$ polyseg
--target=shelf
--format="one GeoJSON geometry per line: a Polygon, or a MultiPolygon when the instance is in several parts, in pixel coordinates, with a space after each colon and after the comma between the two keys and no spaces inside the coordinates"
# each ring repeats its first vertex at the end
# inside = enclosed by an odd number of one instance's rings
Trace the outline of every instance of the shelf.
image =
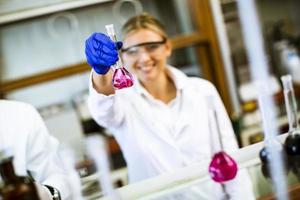
{"type": "MultiPolygon", "coordinates": [[[[17,79],[8,81],[0,82],[0,94],[5,94],[15,90],[34,85],[54,80],[89,71],[91,69],[87,63],[84,62],[69,66],[62,67],[64,68],[49,71],[17,79]]],[[[205,44],[208,42],[208,39],[201,34],[196,32],[193,33],[175,37],[171,39],[172,45],[173,45],[173,49],[177,49],[187,47],[187,46],[205,44]]]]}
{"type": "Polygon", "coordinates": [[[171,39],[173,49],[177,49],[182,48],[189,46],[203,44],[208,43],[208,38],[204,37],[204,35],[197,32],[193,32],[195,33],[192,33],[175,37],[171,39]]]}
{"type": "Polygon", "coordinates": [[[23,20],[41,16],[54,13],[78,8],[83,7],[94,5],[102,3],[114,1],[115,0],[78,0],[74,1],[70,1],[62,3],[58,3],[58,4],[41,7],[23,10],[16,11],[11,13],[5,13],[0,15],[0,25],[6,24],[23,20]]]}
{"type": "MultiPolygon", "coordinates": [[[[246,128],[243,129],[241,133],[242,141],[242,146],[246,146],[251,145],[248,140],[249,140],[250,137],[259,134],[263,134],[263,132],[262,125],[260,124],[256,125],[254,125],[250,127],[246,128]]],[[[283,127],[288,125],[288,119],[286,115],[283,116],[279,117],[278,118],[278,123],[277,128],[280,129],[283,127]]],[[[298,116],[298,120],[300,117],[300,112],[298,112],[297,114],[298,116]]]]}
{"type": "MultiPolygon", "coordinates": [[[[257,109],[258,109],[258,105],[256,100],[252,100],[254,101],[245,102],[242,104],[242,108],[244,112],[251,112],[257,109]]],[[[282,89],[281,91],[273,95],[274,102],[278,105],[279,104],[284,103],[284,97],[282,89]]],[[[299,97],[300,97],[300,85],[297,85],[295,84],[293,85],[296,98],[299,97]]]]}
{"type": "Polygon", "coordinates": [[[221,5],[223,5],[235,3],[238,1],[234,0],[221,0],[221,5]]]}
{"type": "Polygon", "coordinates": [[[13,80],[3,82],[0,86],[0,93],[4,94],[18,89],[26,87],[45,82],[69,76],[76,74],[85,72],[91,69],[90,68],[86,63],[79,63],[79,64],[63,67],[65,68],[45,72],[30,76],[13,80]]]}

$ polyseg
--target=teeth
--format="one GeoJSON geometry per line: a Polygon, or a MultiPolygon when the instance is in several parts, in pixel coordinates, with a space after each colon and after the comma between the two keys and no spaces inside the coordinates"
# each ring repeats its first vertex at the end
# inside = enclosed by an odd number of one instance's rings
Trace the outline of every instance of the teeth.
{"type": "Polygon", "coordinates": [[[149,66],[145,67],[142,67],[141,70],[144,71],[149,71],[153,68],[149,66]]]}
{"type": "Polygon", "coordinates": [[[141,65],[137,68],[143,72],[147,73],[151,71],[155,66],[155,65],[151,63],[152,64],[148,63],[143,64],[145,65],[141,65]]]}

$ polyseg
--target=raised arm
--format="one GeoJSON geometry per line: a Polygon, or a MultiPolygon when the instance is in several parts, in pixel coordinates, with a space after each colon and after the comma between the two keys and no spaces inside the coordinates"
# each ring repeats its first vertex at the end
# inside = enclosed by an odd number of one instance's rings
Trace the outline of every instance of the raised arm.
{"type": "Polygon", "coordinates": [[[112,85],[112,70],[108,70],[110,71],[106,74],[104,75],[97,74],[94,70],[92,73],[92,83],[93,87],[97,92],[109,96],[107,95],[113,94],[115,93],[114,89],[112,85]]]}

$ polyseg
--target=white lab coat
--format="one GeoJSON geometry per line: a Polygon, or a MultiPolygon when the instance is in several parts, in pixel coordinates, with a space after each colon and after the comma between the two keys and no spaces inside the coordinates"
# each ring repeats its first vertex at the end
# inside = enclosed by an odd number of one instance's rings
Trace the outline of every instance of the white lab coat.
{"type": "Polygon", "coordinates": [[[232,126],[222,102],[214,86],[208,81],[198,78],[190,78],[180,71],[174,68],[169,66],[168,70],[175,83],[177,90],[177,97],[167,105],[162,102],[155,99],[139,84],[137,80],[132,88],[117,90],[114,95],[107,96],[97,93],[90,82],[90,92],[88,103],[90,111],[94,119],[102,126],[107,128],[113,133],[121,148],[126,161],[129,173],[129,181],[133,182],[149,178],[165,172],[169,172],[188,165],[205,160],[209,160],[212,157],[209,132],[208,111],[205,100],[205,96],[213,96],[215,100],[215,107],[217,110],[222,132],[222,139],[225,146],[225,150],[230,153],[238,149],[232,126]]]}
{"type": "Polygon", "coordinates": [[[71,195],[66,177],[60,165],[60,161],[57,155],[57,151],[59,143],[54,137],[50,136],[43,121],[37,111],[31,106],[24,103],[13,101],[0,100],[0,149],[8,147],[13,151],[14,159],[14,166],[15,170],[18,175],[27,175],[27,170],[30,172],[36,181],[42,184],[52,186],[56,188],[60,191],[62,199],[69,199],[71,195]]]}

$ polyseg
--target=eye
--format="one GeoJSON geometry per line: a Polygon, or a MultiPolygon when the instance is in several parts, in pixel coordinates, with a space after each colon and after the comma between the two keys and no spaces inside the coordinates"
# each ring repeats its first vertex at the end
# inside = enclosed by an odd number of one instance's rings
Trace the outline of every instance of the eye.
{"type": "Polygon", "coordinates": [[[154,51],[158,48],[159,48],[160,44],[150,44],[144,47],[148,50],[146,51],[151,51],[149,52],[154,51]]]}
{"type": "Polygon", "coordinates": [[[129,55],[136,55],[138,52],[138,48],[136,47],[131,47],[133,48],[130,48],[125,52],[129,55]]]}

